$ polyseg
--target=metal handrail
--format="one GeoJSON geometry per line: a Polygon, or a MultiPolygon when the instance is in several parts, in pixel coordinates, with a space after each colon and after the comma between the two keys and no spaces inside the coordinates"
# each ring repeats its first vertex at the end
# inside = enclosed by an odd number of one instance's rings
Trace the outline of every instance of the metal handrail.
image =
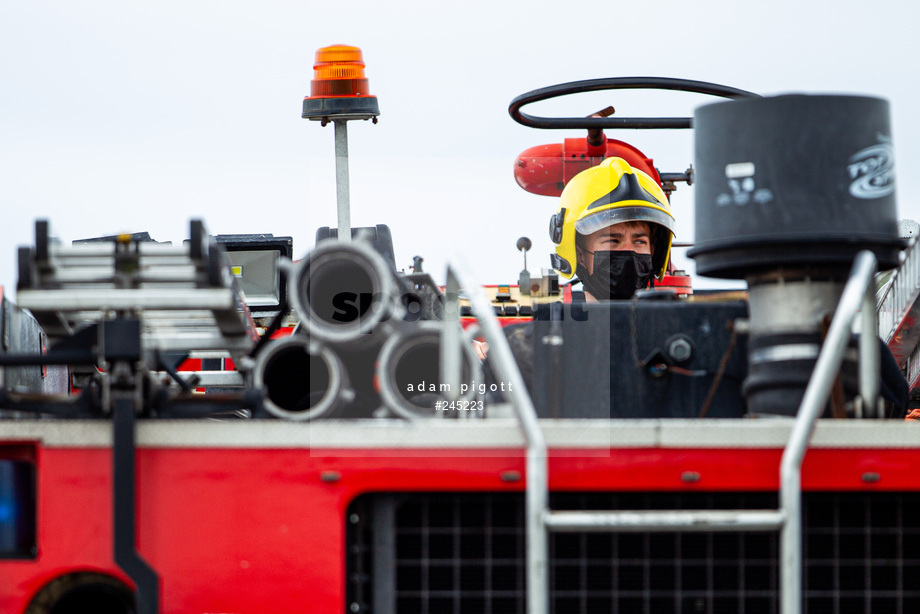
{"type": "Polygon", "coordinates": [[[798,614],[801,610],[802,595],[801,590],[802,558],[801,466],[817,419],[825,407],[848,345],[854,320],[861,306],[863,319],[859,345],[859,375],[861,402],[871,411],[876,408],[879,384],[878,377],[880,361],[878,342],[874,333],[878,326],[872,285],[877,266],[876,258],[871,252],[863,251],[856,256],[853,266],[800,406],[790,439],[783,453],[780,468],[780,509],[785,511],[786,518],[781,533],[781,614],[798,614]]]}
{"type": "MultiPolygon", "coordinates": [[[[454,260],[448,267],[447,284],[448,296],[453,299],[453,310],[448,306],[447,313],[455,317],[459,312],[456,302],[458,288],[464,288],[474,314],[478,319],[481,332],[489,345],[489,359],[500,381],[510,384],[509,399],[514,408],[527,444],[525,516],[526,520],[527,594],[527,611],[531,614],[547,614],[549,609],[548,539],[544,519],[548,504],[548,477],[546,440],[540,427],[536,412],[506,338],[490,304],[480,285],[473,283],[464,265],[454,260]]],[[[456,327],[448,323],[445,327],[444,345],[459,343],[462,337],[456,334],[456,327]]],[[[455,372],[448,377],[459,382],[458,365],[451,364],[449,368],[455,372]]],[[[455,346],[452,353],[459,355],[459,347],[455,346]]],[[[445,353],[452,349],[445,347],[445,353]]]]}
{"type": "MultiPolygon", "coordinates": [[[[486,339],[490,344],[490,358],[499,377],[512,383],[511,402],[515,409],[528,445],[526,485],[527,561],[527,611],[531,614],[546,614],[548,610],[548,546],[547,529],[558,532],[591,531],[643,532],[650,531],[760,531],[781,530],[781,614],[801,613],[802,533],[801,490],[801,465],[817,419],[829,399],[831,387],[842,364],[855,318],[861,307],[863,321],[859,344],[859,379],[861,402],[871,412],[877,407],[880,361],[878,341],[872,331],[878,330],[873,282],[878,263],[872,252],[864,251],[857,256],[803,398],[780,464],[780,504],[778,510],[592,511],[551,511],[548,506],[547,446],[531,400],[525,391],[521,375],[489,302],[478,285],[468,283],[470,279],[453,263],[448,270],[448,289],[464,288],[486,339]]],[[[445,329],[445,342],[459,343],[460,336],[449,332],[445,329]]]]}
{"type": "Polygon", "coordinates": [[[784,513],[780,510],[641,510],[637,511],[564,511],[552,512],[547,515],[546,524],[554,532],[688,532],[713,531],[774,531],[780,528],[784,521],[784,513]]]}
{"type": "Polygon", "coordinates": [[[885,292],[878,304],[877,310],[879,317],[879,335],[886,343],[891,340],[911,306],[920,295],[920,251],[917,247],[917,239],[913,237],[904,253],[904,259],[893,273],[885,292]]]}

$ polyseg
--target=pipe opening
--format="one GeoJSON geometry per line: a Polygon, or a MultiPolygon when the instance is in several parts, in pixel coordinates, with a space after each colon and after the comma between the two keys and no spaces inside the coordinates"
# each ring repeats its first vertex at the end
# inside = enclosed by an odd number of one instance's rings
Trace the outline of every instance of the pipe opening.
{"type": "MultiPolygon", "coordinates": [[[[403,349],[394,356],[393,365],[390,369],[390,379],[400,397],[415,408],[432,411],[435,401],[447,397],[449,391],[448,384],[441,382],[440,343],[437,335],[408,340],[403,349]]],[[[461,382],[467,385],[465,392],[469,390],[471,385],[471,371],[468,357],[464,355],[461,367],[461,382]]]]}
{"type": "Polygon", "coordinates": [[[330,326],[343,326],[362,320],[368,316],[374,301],[379,301],[380,297],[375,295],[375,290],[379,287],[371,266],[351,260],[332,261],[328,260],[310,264],[309,275],[304,275],[301,284],[301,293],[302,301],[318,320],[330,326]]]}
{"type": "Polygon", "coordinates": [[[267,361],[262,378],[269,400],[282,410],[290,412],[303,412],[308,411],[318,405],[329,392],[331,381],[330,370],[323,357],[309,354],[305,348],[293,346],[279,350],[267,361]]]}

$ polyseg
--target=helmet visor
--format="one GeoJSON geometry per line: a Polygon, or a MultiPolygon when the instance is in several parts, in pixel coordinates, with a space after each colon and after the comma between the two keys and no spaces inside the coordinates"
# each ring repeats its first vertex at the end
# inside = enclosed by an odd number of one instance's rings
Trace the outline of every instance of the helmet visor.
{"type": "Polygon", "coordinates": [[[621,206],[607,209],[589,214],[573,223],[578,234],[588,235],[615,224],[627,222],[646,222],[660,225],[673,235],[672,225],[673,219],[669,214],[662,210],[648,206],[642,205],[638,206],[621,206]]]}

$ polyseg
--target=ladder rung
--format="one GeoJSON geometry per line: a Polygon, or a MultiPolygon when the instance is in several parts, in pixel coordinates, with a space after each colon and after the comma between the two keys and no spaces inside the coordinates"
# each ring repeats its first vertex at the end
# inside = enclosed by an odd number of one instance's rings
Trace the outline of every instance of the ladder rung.
{"type": "Polygon", "coordinates": [[[699,532],[722,531],[770,531],[780,529],[783,525],[785,517],[784,513],[778,510],[698,510],[656,511],[562,511],[548,512],[545,516],[545,523],[548,530],[555,532],[699,532]]]}
{"type": "Polygon", "coordinates": [[[69,312],[105,309],[110,310],[141,309],[166,310],[237,310],[233,291],[229,288],[167,288],[149,289],[127,289],[105,288],[22,290],[16,296],[21,307],[36,311],[56,311],[69,312]]]}

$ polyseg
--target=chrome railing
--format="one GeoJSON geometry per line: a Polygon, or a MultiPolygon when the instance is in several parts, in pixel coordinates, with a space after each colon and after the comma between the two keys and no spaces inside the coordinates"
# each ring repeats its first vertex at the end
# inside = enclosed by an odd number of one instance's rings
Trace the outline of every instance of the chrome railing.
{"type": "MultiPolygon", "coordinates": [[[[802,556],[801,466],[817,419],[827,404],[833,384],[842,364],[854,321],[861,307],[863,331],[873,331],[877,327],[873,281],[877,266],[876,258],[871,252],[863,251],[856,258],[800,406],[792,433],[782,456],[780,472],[780,509],[784,511],[785,521],[781,533],[781,614],[798,614],[802,608],[801,577],[803,572],[802,556]]],[[[873,415],[876,406],[879,386],[879,346],[873,334],[860,334],[859,353],[859,380],[862,405],[873,415]]]]}
{"type": "MultiPolygon", "coordinates": [[[[527,443],[526,508],[527,563],[526,567],[527,613],[547,614],[549,610],[548,553],[548,532],[583,532],[781,531],[780,570],[781,614],[799,614],[802,609],[801,576],[803,572],[802,549],[801,466],[818,417],[827,403],[834,380],[841,366],[856,316],[862,310],[862,331],[876,330],[878,326],[873,282],[877,264],[875,256],[866,250],[857,256],[802,401],[780,464],[780,505],[778,510],[569,511],[552,512],[548,505],[547,445],[532,402],[525,390],[521,375],[489,302],[478,285],[455,264],[448,269],[448,295],[455,297],[460,287],[466,291],[474,314],[478,318],[482,333],[490,345],[490,359],[499,377],[513,384],[511,399],[527,443]]],[[[879,387],[879,346],[873,334],[862,334],[859,346],[859,376],[861,405],[874,415],[879,387]]],[[[458,353],[464,336],[458,334],[458,324],[447,321],[443,346],[458,353]]],[[[459,381],[458,363],[443,361],[445,381],[459,381]]],[[[448,313],[458,313],[456,306],[448,313]]]]}
{"type": "Polygon", "coordinates": [[[916,249],[917,240],[913,238],[904,253],[904,259],[888,281],[877,306],[879,335],[885,343],[890,342],[903,320],[920,296],[920,249],[916,249]]]}
{"type": "MultiPolygon", "coordinates": [[[[446,311],[455,317],[459,312],[456,302],[460,287],[465,291],[473,312],[477,318],[481,332],[489,344],[489,359],[500,381],[511,383],[508,393],[527,443],[525,519],[526,517],[526,571],[527,611],[531,614],[548,614],[549,608],[548,540],[544,518],[548,508],[548,476],[546,440],[538,422],[537,414],[509,345],[491,306],[480,285],[475,284],[463,265],[454,262],[448,267],[447,292],[449,301],[454,301],[453,308],[448,305],[446,311]]],[[[458,334],[458,325],[452,324],[453,317],[448,317],[444,330],[443,347],[458,356],[463,336],[458,334]]],[[[442,361],[446,381],[459,382],[459,364],[455,361],[442,361]]]]}

